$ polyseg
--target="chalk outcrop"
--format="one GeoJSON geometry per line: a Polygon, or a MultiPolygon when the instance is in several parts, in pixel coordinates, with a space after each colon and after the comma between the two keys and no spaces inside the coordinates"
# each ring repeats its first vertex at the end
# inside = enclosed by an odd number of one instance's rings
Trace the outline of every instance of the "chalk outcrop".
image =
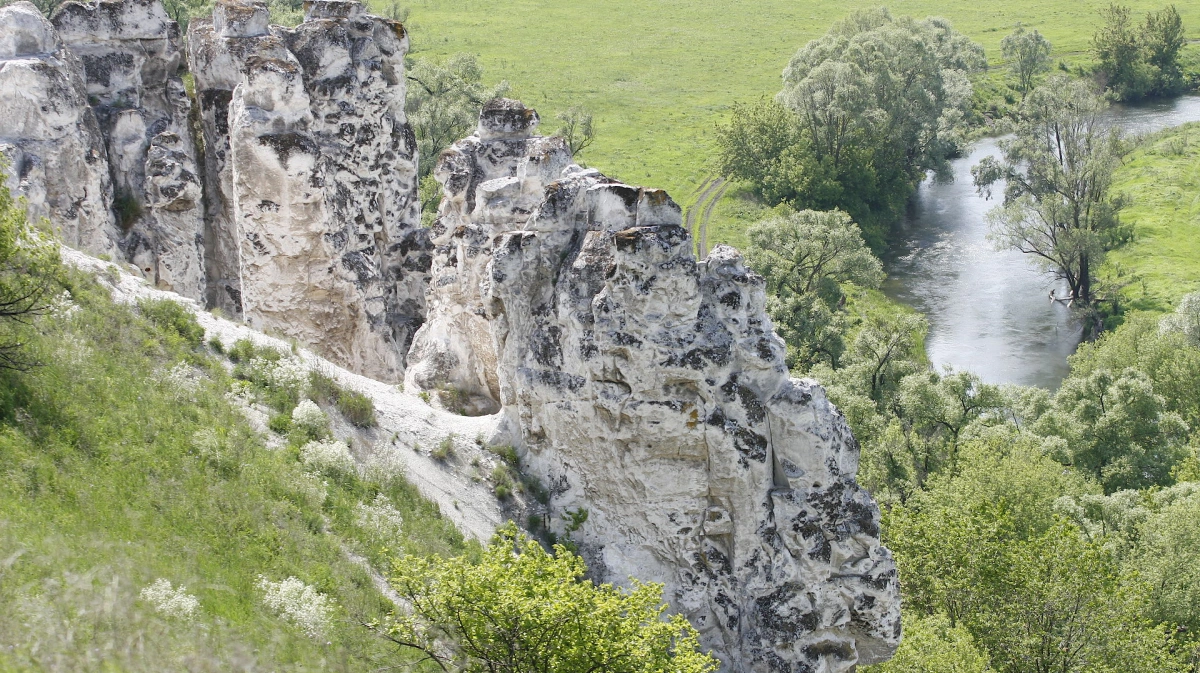
{"type": "Polygon", "coordinates": [[[189,121],[191,105],[180,76],[183,59],[180,30],[158,0],[101,0],[87,3],[68,2],[59,7],[51,19],[64,45],[82,61],[86,91],[105,141],[116,217],[121,229],[119,244],[126,258],[159,287],[196,299],[203,297],[205,285],[202,236],[203,208],[195,145],[189,121]]]}
{"type": "Polygon", "coordinates": [[[210,271],[218,290],[209,300],[241,313],[251,325],[297,338],[351,369],[386,381],[403,376],[405,353],[423,318],[430,254],[427,232],[420,226],[415,138],[404,117],[406,32],[400,23],[365,14],[360,3],[343,0],[319,0],[310,4],[305,22],[293,30],[269,25],[265,2],[219,1],[211,22],[194,21],[189,31],[189,46],[207,147],[210,271]]]}
{"type": "Polygon", "coordinates": [[[48,218],[65,243],[88,252],[119,258],[117,243],[122,237],[112,212],[112,188],[105,142],[88,99],[81,61],[64,46],[52,24],[30,2],[19,2],[0,9],[0,150],[9,160],[6,181],[12,192],[26,198],[28,212],[32,219],[48,218]]]}
{"type": "Polygon", "coordinates": [[[482,412],[490,404],[503,409],[510,438],[519,445],[525,469],[542,480],[552,495],[546,522],[561,526],[560,514],[585,509],[589,517],[575,536],[597,579],[621,583],[632,577],[665,583],[667,600],[693,622],[730,671],[845,671],[890,657],[901,636],[896,566],[879,539],[879,509],[855,482],[859,449],[842,415],[827,401],[819,384],[788,377],[782,344],[765,313],[764,285],[732,248],[719,246],[703,261],[696,260],[678,208],[664,192],[622,184],[571,163],[560,140],[532,136],[537,115],[514,101],[495,101],[483,109],[478,132],[442,154],[436,173],[445,194],[434,229],[436,254],[428,320],[410,353],[410,384],[460,386],[482,412]]]}

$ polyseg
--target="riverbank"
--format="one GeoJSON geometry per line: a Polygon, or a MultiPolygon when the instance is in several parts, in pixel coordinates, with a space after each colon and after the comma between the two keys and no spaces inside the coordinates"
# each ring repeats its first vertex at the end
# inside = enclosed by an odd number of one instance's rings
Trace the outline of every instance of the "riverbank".
{"type": "Polygon", "coordinates": [[[1125,195],[1130,203],[1122,213],[1122,220],[1133,227],[1134,240],[1109,254],[1100,275],[1104,282],[1122,286],[1123,310],[1171,311],[1183,295],[1200,290],[1200,122],[1194,122],[1149,136],[1126,160],[1114,177],[1113,192],[1125,195]]]}

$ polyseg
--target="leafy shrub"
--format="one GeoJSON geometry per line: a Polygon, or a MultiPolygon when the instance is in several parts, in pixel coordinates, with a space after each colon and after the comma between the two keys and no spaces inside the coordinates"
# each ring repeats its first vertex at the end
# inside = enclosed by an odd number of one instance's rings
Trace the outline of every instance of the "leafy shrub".
{"type": "Polygon", "coordinates": [[[203,342],[205,331],[199,324],[193,314],[177,302],[166,299],[145,299],[138,302],[139,312],[161,331],[176,336],[193,348],[199,347],[203,342]]]}
{"type": "Polygon", "coordinates": [[[438,443],[438,444],[431,452],[431,456],[434,460],[445,461],[454,455],[454,433],[450,433],[438,443]]]}
{"type": "Polygon", "coordinates": [[[274,432],[281,435],[287,435],[292,428],[292,419],[291,415],[284,413],[272,414],[268,422],[269,429],[274,432]]]}
{"type": "Polygon", "coordinates": [[[697,631],[680,615],[665,616],[661,585],[636,583],[632,589],[620,589],[608,584],[598,585],[586,579],[584,561],[561,545],[549,553],[510,524],[499,530],[480,562],[467,558],[396,558],[390,583],[411,610],[396,612],[380,628],[392,641],[416,650],[438,663],[442,670],[494,671],[508,673],[540,669],[538,662],[553,661],[555,672],[604,671],[611,673],[712,673],[719,662],[700,651],[697,631]]]}
{"type": "Polygon", "coordinates": [[[308,385],[310,397],[315,400],[328,404],[333,404],[351,425],[364,428],[377,425],[373,401],[365,395],[356,391],[343,388],[333,378],[321,371],[313,370],[309,375],[308,385]]]}
{"type": "Polygon", "coordinates": [[[365,428],[375,426],[377,422],[373,401],[365,395],[356,391],[343,389],[339,394],[336,400],[336,407],[349,422],[357,427],[365,428]]]}
{"type": "Polygon", "coordinates": [[[329,420],[323,411],[312,401],[305,399],[298,403],[291,413],[291,424],[292,428],[302,433],[305,439],[317,440],[326,437],[329,433],[329,420]]]}

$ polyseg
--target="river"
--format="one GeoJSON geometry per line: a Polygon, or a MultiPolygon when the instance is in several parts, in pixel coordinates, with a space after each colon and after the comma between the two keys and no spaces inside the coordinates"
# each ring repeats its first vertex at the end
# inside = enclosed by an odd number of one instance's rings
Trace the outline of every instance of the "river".
{"type": "MultiPolygon", "coordinates": [[[[887,295],[922,312],[929,320],[926,352],[933,365],[972,371],[991,383],[1014,383],[1055,389],[1068,372],[1067,358],[1080,342],[1081,327],[1062,303],[1050,303],[1048,293],[1059,284],[1048,274],[1040,270],[1029,256],[1010,250],[997,250],[987,236],[986,213],[999,202],[1002,186],[988,202],[976,193],[969,170],[986,156],[998,154],[996,137],[976,142],[969,154],[952,162],[950,181],[929,180],[921,184],[910,205],[898,239],[883,260],[888,276],[883,289],[887,295]]],[[[1108,114],[1129,133],[1141,134],[1200,120],[1200,96],[1189,96],[1140,106],[1114,106],[1108,114]]],[[[1064,284],[1056,289],[1059,297],[1067,293],[1064,284]]]]}

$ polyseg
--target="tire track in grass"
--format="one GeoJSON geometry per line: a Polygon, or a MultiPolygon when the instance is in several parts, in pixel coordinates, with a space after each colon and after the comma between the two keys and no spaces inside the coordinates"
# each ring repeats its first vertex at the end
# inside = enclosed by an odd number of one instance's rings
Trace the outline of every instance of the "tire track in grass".
{"type": "Polygon", "coordinates": [[[716,204],[720,201],[728,187],[728,182],[723,176],[714,181],[713,186],[717,188],[715,193],[711,197],[707,205],[704,210],[699,226],[699,233],[697,255],[697,259],[702,259],[707,256],[708,252],[707,235],[707,227],[716,204]]]}
{"type": "Polygon", "coordinates": [[[716,186],[713,176],[708,176],[693,193],[700,193],[698,199],[686,210],[684,223],[689,235],[695,238],[696,233],[695,226],[697,218],[697,214],[702,208],[705,200],[716,186]]]}

